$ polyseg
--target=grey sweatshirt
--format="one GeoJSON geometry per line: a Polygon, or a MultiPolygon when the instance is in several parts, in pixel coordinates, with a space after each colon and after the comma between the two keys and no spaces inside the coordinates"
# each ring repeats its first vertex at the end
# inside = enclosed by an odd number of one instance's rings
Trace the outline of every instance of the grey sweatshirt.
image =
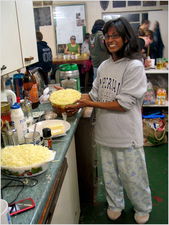
{"type": "Polygon", "coordinates": [[[111,102],[117,100],[119,104],[127,110],[126,112],[119,112],[111,110],[101,109],[97,109],[96,114],[95,141],[105,146],[122,148],[134,146],[135,147],[139,147],[143,146],[143,138],[142,119],[141,110],[144,94],[147,89],[147,81],[145,73],[144,67],[141,61],[137,60],[132,60],[125,58],[119,60],[114,62],[111,56],[109,59],[105,61],[99,66],[98,71],[97,77],[93,83],[93,87],[89,94],[93,101],[107,102],[111,102]]]}

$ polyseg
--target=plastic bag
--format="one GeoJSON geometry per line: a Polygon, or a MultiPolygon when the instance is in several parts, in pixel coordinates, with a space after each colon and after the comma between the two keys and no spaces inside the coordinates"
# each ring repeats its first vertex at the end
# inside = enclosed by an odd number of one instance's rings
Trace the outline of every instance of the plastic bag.
{"type": "Polygon", "coordinates": [[[147,92],[146,92],[144,97],[143,104],[147,105],[148,104],[155,104],[155,94],[152,83],[149,81],[148,80],[147,87],[147,92]]]}
{"type": "Polygon", "coordinates": [[[144,116],[143,117],[143,124],[144,142],[144,146],[152,146],[159,145],[165,143],[167,143],[166,127],[166,123],[167,124],[165,119],[165,115],[151,114],[152,115],[144,116]]]}

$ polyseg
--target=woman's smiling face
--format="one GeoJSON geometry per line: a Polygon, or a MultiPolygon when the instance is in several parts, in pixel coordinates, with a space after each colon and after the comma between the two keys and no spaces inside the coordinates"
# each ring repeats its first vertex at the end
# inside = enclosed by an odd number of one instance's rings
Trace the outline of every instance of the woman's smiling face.
{"type": "Polygon", "coordinates": [[[110,27],[108,31],[105,35],[105,43],[110,53],[112,53],[112,55],[115,55],[113,54],[117,52],[123,47],[124,43],[123,40],[119,34],[118,33],[115,27],[110,27]]]}

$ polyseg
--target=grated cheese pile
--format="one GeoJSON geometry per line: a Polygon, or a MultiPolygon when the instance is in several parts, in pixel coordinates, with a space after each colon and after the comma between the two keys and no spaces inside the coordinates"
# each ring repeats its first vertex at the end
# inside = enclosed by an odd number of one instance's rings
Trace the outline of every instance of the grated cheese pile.
{"type": "Polygon", "coordinates": [[[8,146],[1,150],[1,166],[6,166],[11,168],[18,167],[24,167],[31,166],[35,164],[40,164],[45,162],[51,160],[52,155],[53,153],[46,147],[38,145],[28,144],[23,144],[25,145],[9,146],[8,146]]]}
{"type": "Polygon", "coordinates": [[[81,93],[79,91],[72,89],[63,89],[61,90],[55,91],[51,94],[49,100],[50,98],[51,103],[58,105],[63,106],[71,104],[73,104],[78,100],[81,98],[81,93]]]}

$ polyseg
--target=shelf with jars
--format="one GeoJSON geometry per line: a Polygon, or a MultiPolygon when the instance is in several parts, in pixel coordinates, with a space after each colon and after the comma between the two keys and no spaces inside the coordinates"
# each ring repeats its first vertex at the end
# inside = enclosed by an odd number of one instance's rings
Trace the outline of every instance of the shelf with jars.
{"type": "Polygon", "coordinates": [[[168,70],[165,68],[161,68],[163,69],[147,69],[145,70],[148,82],[148,86],[150,83],[152,87],[148,87],[147,94],[146,92],[146,101],[144,98],[144,102],[143,107],[168,107],[168,95],[167,97],[168,89],[168,70]]]}

